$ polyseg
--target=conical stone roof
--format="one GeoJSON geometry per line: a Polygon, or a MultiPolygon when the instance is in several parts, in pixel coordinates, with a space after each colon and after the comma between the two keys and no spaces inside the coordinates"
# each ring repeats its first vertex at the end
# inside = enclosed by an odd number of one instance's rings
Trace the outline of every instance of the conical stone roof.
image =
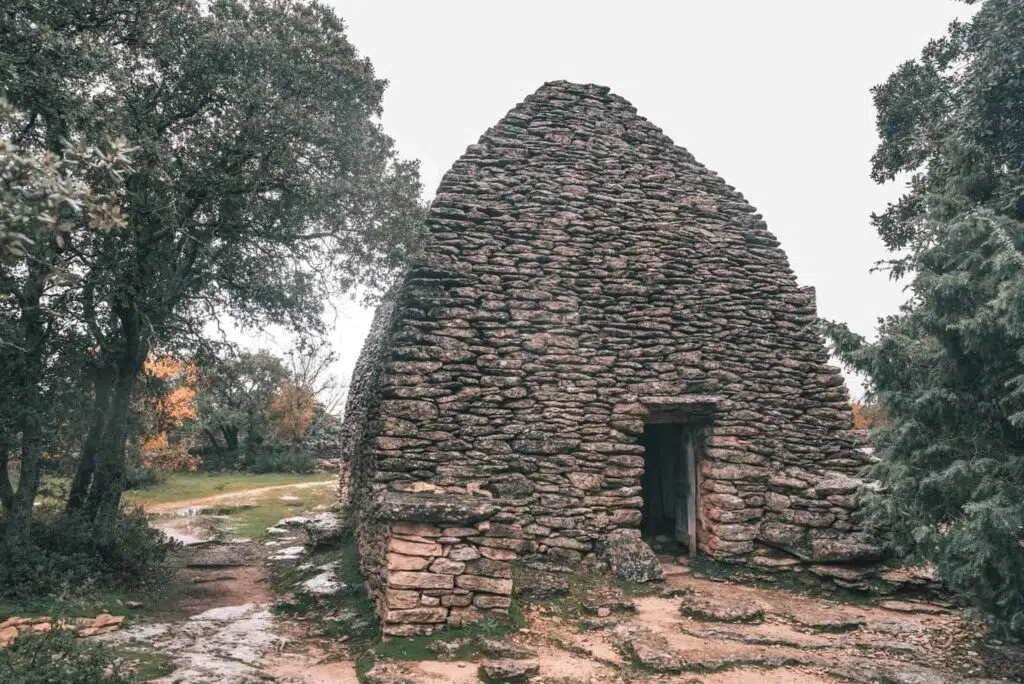
{"type": "Polygon", "coordinates": [[[605,87],[553,81],[527,98],[471,146],[443,178],[426,220],[427,250],[380,308],[354,375],[346,417],[344,457],[351,463],[352,503],[363,518],[360,535],[365,570],[382,597],[389,591],[386,523],[374,511],[430,521],[422,506],[441,499],[471,517],[509,526],[517,555],[571,566],[600,547],[611,531],[640,525],[645,422],[667,417],[701,426],[699,535],[701,551],[720,557],[754,558],[762,547],[783,548],[802,558],[842,560],[863,552],[851,514],[851,475],[864,463],[853,434],[847,393],[818,336],[813,290],[799,287],[782,250],[762,219],[740,194],[605,87]],[[465,512],[483,500],[488,504],[475,514],[465,512]]]}

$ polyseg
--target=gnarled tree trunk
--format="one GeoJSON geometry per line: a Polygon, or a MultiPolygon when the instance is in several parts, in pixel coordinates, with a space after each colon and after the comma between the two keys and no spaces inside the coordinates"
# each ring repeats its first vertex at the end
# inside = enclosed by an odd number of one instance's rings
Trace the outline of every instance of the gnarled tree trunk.
{"type": "Polygon", "coordinates": [[[67,512],[77,512],[84,508],[95,469],[97,456],[109,416],[113,386],[113,375],[109,368],[102,366],[95,371],[93,382],[93,408],[90,418],[89,428],[81,452],[81,457],[72,484],[67,504],[67,512]]]}

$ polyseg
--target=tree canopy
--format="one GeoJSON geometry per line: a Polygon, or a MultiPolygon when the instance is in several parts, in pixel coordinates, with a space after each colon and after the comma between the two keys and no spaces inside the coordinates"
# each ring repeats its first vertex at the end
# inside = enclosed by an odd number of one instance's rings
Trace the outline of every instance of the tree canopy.
{"type": "Polygon", "coordinates": [[[877,232],[894,256],[885,265],[893,277],[906,279],[910,298],[897,314],[880,321],[877,341],[869,343],[840,324],[825,325],[841,359],[867,376],[870,391],[886,418],[874,435],[880,459],[871,474],[884,483],[884,490],[871,501],[876,521],[888,523],[895,550],[933,560],[947,585],[969,597],[1002,628],[1024,635],[1024,253],[1024,5],[1016,0],[984,0],[970,21],[952,23],[946,36],[930,41],[918,59],[905,63],[874,91],[880,144],[873,158],[872,176],[878,183],[908,177],[908,192],[873,219],[877,232]]]}

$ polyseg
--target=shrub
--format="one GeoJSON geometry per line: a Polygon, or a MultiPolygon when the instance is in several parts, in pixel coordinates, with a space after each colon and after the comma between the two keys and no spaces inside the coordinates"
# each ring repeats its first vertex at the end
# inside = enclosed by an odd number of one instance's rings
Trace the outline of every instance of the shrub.
{"type": "MultiPolygon", "coordinates": [[[[80,594],[83,587],[93,586],[116,589],[133,589],[159,585],[169,575],[168,554],[174,545],[163,533],[150,527],[141,509],[125,510],[116,524],[112,535],[98,542],[94,540],[89,524],[54,507],[43,507],[37,510],[33,524],[32,545],[14,550],[0,550],[0,596],[17,597],[31,597],[57,594],[69,588],[80,594]]],[[[7,521],[0,517],[0,537],[7,521]]]]}
{"type": "Polygon", "coordinates": [[[130,684],[141,681],[124,669],[113,651],[99,644],[76,638],[64,629],[44,634],[31,633],[20,635],[8,648],[0,650],[0,682],[24,684],[130,684]]]}
{"type": "Polygon", "coordinates": [[[243,463],[243,469],[251,473],[313,473],[317,462],[315,457],[309,450],[299,446],[271,444],[262,444],[247,450],[243,463]]]}
{"type": "Polygon", "coordinates": [[[150,466],[141,466],[135,467],[131,466],[126,469],[124,476],[124,486],[125,490],[136,490],[153,488],[162,484],[167,480],[167,472],[150,466]]]}

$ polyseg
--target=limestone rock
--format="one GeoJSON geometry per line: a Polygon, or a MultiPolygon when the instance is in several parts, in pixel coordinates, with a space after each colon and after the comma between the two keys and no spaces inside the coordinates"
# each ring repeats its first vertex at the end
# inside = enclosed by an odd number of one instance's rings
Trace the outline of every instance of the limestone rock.
{"type": "Polygon", "coordinates": [[[362,681],[366,684],[419,684],[418,680],[408,675],[404,670],[400,664],[388,662],[381,662],[375,664],[372,668],[363,675],[362,681]]]}
{"type": "Polygon", "coordinates": [[[331,546],[339,543],[347,531],[347,527],[336,512],[325,512],[314,515],[307,520],[302,525],[307,534],[309,545],[315,549],[331,546]]]}
{"type": "Polygon", "coordinates": [[[645,628],[638,628],[621,625],[612,630],[613,637],[623,650],[644,667],[655,672],[665,674],[676,674],[684,672],[688,669],[685,659],[671,649],[665,637],[645,628]]]}
{"type": "Polygon", "coordinates": [[[535,599],[547,599],[565,596],[569,594],[569,582],[567,576],[563,573],[548,571],[542,569],[523,567],[517,577],[514,589],[517,595],[535,599]]]}
{"type": "Polygon", "coordinates": [[[455,495],[389,493],[379,502],[378,513],[383,519],[428,523],[439,523],[459,525],[470,524],[491,518],[500,508],[487,499],[455,495]]]}
{"type": "Polygon", "coordinates": [[[479,676],[482,681],[489,684],[517,684],[525,682],[530,678],[539,674],[539,666],[534,663],[525,663],[514,661],[496,661],[481,664],[479,668],[479,676]]]}
{"type": "Polygon", "coordinates": [[[811,541],[811,548],[815,560],[830,562],[846,562],[879,560],[882,556],[882,551],[880,547],[861,539],[851,537],[843,539],[816,539],[811,541]]]}
{"type": "Polygon", "coordinates": [[[664,576],[659,560],[652,550],[641,538],[639,530],[617,530],[608,535],[605,541],[604,556],[616,577],[626,581],[639,583],[663,580],[664,576]]]}
{"type": "Polygon", "coordinates": [[[743,603],[736,601],[727,602],[710,597],[695,596],[686,598],[680,606],[680,611],[683,615],[700,621],[742,623],[759,623],[763,621],[764,615],[764,607],[755,603],[743,603]]]}
{"type": "Polygon", "coordinates": [[[336,595],[344,588],[344,584],[339,581],[334,570],[327,570],[301,583],[299,589],[303,593],[316,597],[327,597],[336,595]]]}
{"type": "Polygon", "coordinates": [[[477,640],[477,645],[481,653],[492,658],[511,660],[524,660],[537,657],[537,654],[531,650],[520,648],[506,641],[500,641],[492,639],[481,638],[477,640]]]}

